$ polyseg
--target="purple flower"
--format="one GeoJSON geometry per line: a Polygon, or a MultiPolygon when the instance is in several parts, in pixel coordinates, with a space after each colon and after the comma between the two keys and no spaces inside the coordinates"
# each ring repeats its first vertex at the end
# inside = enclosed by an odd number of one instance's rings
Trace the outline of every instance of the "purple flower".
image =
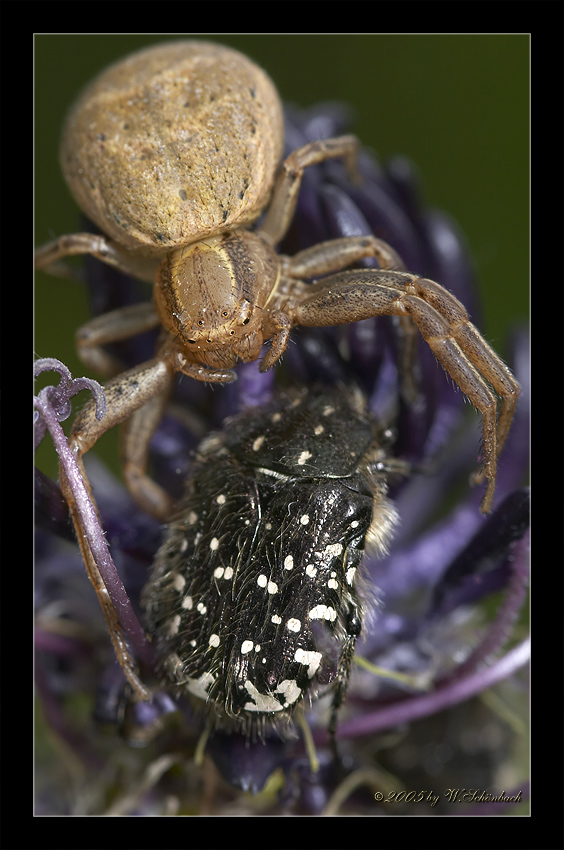
{"type": "MultiPolygon", "coordinates": [[[[523,689],[528,646],[521,622],[528,570],[528,492],[523,486],[528,460],[527,338],[516,329],[510,362],[524,390],[499,466],[494,510],[486,519],[478,512],[482,489],[468,486],[478,453],[477,422],[423,341],[418,339],[417,398],[408,403],[400,392],[395,321],[382,317],[340,327],[294,330],[283,364],[262,375],[254,363],[239,365],[237,383],[214,389],[186,378],[178,380],[175,401],[184,418],[166,417],[153,440],[153,475],[175,498],[181,495],[198,441],[243,406],[263,404],[279,386],[313,382],[358,384],[375,416],[394,423],[396,454],[414,465],[414,474],[390,487],[402,523],[385,558],[365,560],[372,611],[356,649],[364,661],[355,666],[337,734],[345,771],[333,759],[327,745],[325,701],[314,703],[307,716],[318,748],[319,771],[312,774],[302,736],[285,742],[275,734],[251,743],[238,734],[213,733],[205,746],[208,768],[195,767],[192,759],[203,721],[191,706],[174,702],[163,688],[150,703],[132,701],[75,544],[67,508],[57,485],[38,473],[36,489],[37,686],[43,724],[57,734],[79,770],[79,781],[59,762],[55,783],[42,738],[38,738],[38,814],[286,813],[316,814],[337,809],[356,814],[450,814],[453,808],[445,798],[424,800],[416,811],[382,803],[398,789],[473,787],[489,792],[510,774],[518,785],[524,773],[508,774],[506,750],[516,732],[474,697],[503,682],[506,689],[523,689]],[[199,790],[202,778],[213,774],[226,783],[211,802],[199,790]],[[391,673],[401,677],[375,674],[374,665],[391,673]],[[241,790],[258,793],[251,801],[241,790]]],[[[295,220],[280,250],[289,254],[334,236],[374,234],[392,244],[409,270],[438,281],[464,303],[479,327],[478,292],[463,240],[450,218],[423,205],[411,165],[400,157],[382,166],[363,150],[360,160],[361,184],[351,184],[341,163],[333,161],[306,171],[295,220]]],[[[94,458],[87,457],[87,467],[100,510],[101,528],[76,480],[78,508],[91,513],[92,545],[100,555],[99,568],[107,583],[115,573],[123,627],[144,678],[151,675],[151,648],[139,625],[139,596],[162,536],[162,527],[137,509],[125,489],[94,458]]],[[[37,371],[52,369],[61,375],[60,385],[40,391],[36,404],[38,442],[48,428],[70,481],[73,461],[58,421],[69,417],[71,396],[85,388],[94,392],[103,413],[103,390],[94,380],[73,378],[58,361],[38,361],[37,371]]],[[[310,140],[337,135],[349,129],[347,110],[337,104],[326,104],[303,113],[287,111],[287,152],[310,140]]],[[[87,273],[95,314],[143,298],[135,282],[88,258],[87,273]]],[[[151,358],[155,337],[150,334],[115,347],[126,366],[151,358]]]]}

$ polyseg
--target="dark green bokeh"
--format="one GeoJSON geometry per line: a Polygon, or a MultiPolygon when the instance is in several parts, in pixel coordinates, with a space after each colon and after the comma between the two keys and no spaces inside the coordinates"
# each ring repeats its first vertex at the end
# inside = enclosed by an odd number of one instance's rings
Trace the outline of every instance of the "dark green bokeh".
{"type": "MultiPolygon", "coordinates": [[[[529,295],[529,36],[525,35],[312,35],[203,35],[197,37],[213,39],[240,49],[264,67],[276,83],[283,99],[305,106],[327,99],[347,101],[356,111],[355,133],[384,160],[397,153],[408,155],[420,169],[427,202],[452,214],[465,234],[473,256],[484,301],[484,322],[481,328],[487,338],[503,355],[508,328],[527,320],[529,295]]],[[[36,244],[77,229],[80,215],[63,181],[58,163],[58,141],[64,114],[81,88],[102,68],[138,48],[183,35],[102,35],[37,35],[35,55],[36,244]]],[[[74,353],[73,330],[89,317],[79,286],[38,273],[35,292],[35,353],[62,359],[77,376],[86,372],[74,353]]]]}

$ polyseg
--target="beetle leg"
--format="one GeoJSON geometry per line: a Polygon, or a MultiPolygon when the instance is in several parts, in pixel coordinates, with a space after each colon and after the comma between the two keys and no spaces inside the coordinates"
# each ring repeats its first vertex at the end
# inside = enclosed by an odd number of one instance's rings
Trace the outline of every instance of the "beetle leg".
{"type": "Polygon", "coordinates": [[[274,245],[278,244],[286,233],[293,218],[304,170],[307,167],[334,158],[344,157],[350,176],[356,179],[356,159],[359,143],[357,138],[351,134],[335,138],[311,142],[292,152],[282,164],[267,213],[259,232],[269,242],[274,245]]]}
{"type": "Polygon", "coordinates": [[[309,326],[327,326],[353,322],[379,315],[410,316],[441,364],[483,416],[484,463],[482,471],[475,478],[476,482],[487,478],[486,491],[481,504],[482,512],[487,513],[491,508],[495,486],[497,458],[509,430],[519,393],[519,386],[508,368],[469,321],[466,310],[457,299],[436,283],[404,272],[368,270],[337,273],[308,287],[302,300],[292,308],[293,323],[309,326]],[[501,396],[501,411],[497,421],[497,399],[491,388],[501,396]]]}
{"type": "Polygon", "coordinates": [[[125,249],[103,236],[89,233],[76,233],[63,236],[35,250],[35,268],[60,277],[74,277],[73,273],[69,266],[60,261],[67,257],[88,254],[125,273],[146,281],[152,284],[160,261],[125,249]]]}
{"type": "Polygon", "coordinates": [[[351,609],[345,619],[345,631],[334,684],[334,693],[332,703],[328,730],[330,743],[335,757],[339,758],[336,742],[336,735],[339,710],[346,699],[351,667],[354,655],[356,643],[361,631],[362,623],[361,609],[356,600],[351,599],[351,609]]]}

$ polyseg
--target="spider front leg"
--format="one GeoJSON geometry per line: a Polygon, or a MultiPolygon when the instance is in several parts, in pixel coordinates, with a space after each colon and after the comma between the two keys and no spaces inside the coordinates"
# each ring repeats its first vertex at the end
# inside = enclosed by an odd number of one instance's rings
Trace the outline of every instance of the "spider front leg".
{"type": "MultiPolygon", "coordinates": [[[[139,482],[139,472],[143,473],[148,441],[160,418],[172,381],[172,372],[161,359],[156,359],[110,381],[105,385],[106,413],[101,420],[96,419],[96,403],[93,399],[85,405],[75,419],[69,438],[69,446],[75,458],[78,473],[74,485],[80,480],[80,487],[86,491],[84,500],[79,505],[62,463],[60,470],[60,482],[63,495],[67,502],[86,569],[99,600],[118,659],[128,680],[139,698],[145,700],[150,698],[150,693],[136,675],[135,665],[124,637],[120,615],[116,610],[105,582],[100,573],[97,558],[103,556],[96,550],[97,542],[88,532],[97,518],[100,526],[97,507],[84,465],[83,456],[108,429],[130,417],[130,430],[127,441],[129,445],[129,468],[125,469],[126,478],[132,476],[131,466],[135,468],[133,478],[140,491],[145,488],[139,482]],[[89,547],[94,539],[93,550],[89,547]]],[[[170,501],[167,495],[147,478],[149,486],[148,509],[155,508],[154,513],[170,511],[170,501]]],[[[115,600],[117,585],[124,592],[119,578],[116,574],[113,589],[115,600]]],[[[128,480],[131,491],[135,489],[128,480]]]]}
{"type": "MultiPolygon", "coordinates": [[[[170,515],[172,504],[168,495],[145,474],[150,439],[162,417],[174,379],[174,372],[164,357],[158,357],[119,375],[104,385],[107,405],[107,412],[102,420],[96,420],[95,401],[88,402],[77,415],[69,436],[69,442],[84,480],[87,481],[82,457],[92,448],[100,437],[114,426],[126,422],[123,430],[121,450],[124,476],[128,488],[141,508],[159,519],[167,519],[170,515]]],[[[81,534],[75,523],[77,535],[80,541],[81,534]]]]}
{"type": "Polygon", "coordinates": [[[292,278],[303,280],[342,270],[361,260],[370,258],[377,259],[381,268],[389,270],[404,270],[403,261],[394,249],[386,242],[372,235],[364,235],[339,238],[320,243],[301,251],[287,259],[288,264],[287,272],[292,278]]]}
{"type": "MultiPolygon", "coordinates": [[[[398,270],[404,268],[402,259],[388,243],[372,235],[339,238],[317,244],[290,257],[282,257],[282,274],[276,290],[272,294],[272,304],[266,303],[268,318],[265,324],[265,331],[273,337],[271,347],[259,368],[262,373],[272,367],[279,359],[286,349],[292,324],[306,324],[295,321],[296,305],[308,298],[315,285],[305,285],[303,281],[341,270],[364,259],[376,259],[382,269],[398,270]]],[[[399,317],[400,370],[403,396],[412,403],[417,395],[415,372],[416,340],[417,331],[408,314],[399,317]]],[[[322,288],[329,277],[317,285],[322,288]]]]}
{"type": "Polygon", "coordinates": [[[62,261],[67,257],[84,255],[88,254],[113,267],[124,273],[152,283],[160,261],[143,253],[130,251],[102,235],[97,235],[85,232],[65,235],[36,249],[34,262],[36,269],[44,271],[49,274],[64,278],[75,277],[72,268],[62,261]]]}
{"type": "Polygon", "coordinates": [[[76,333],[76,341],[78,353],[81,359],[89,368],[106,376],[113,376],[123,371],[123,365],[106,351],[102,346],[115,342],[120,342],[158,326],[159,321],[152,302],[146,302],[122,307],[96,317],[80,327],[76,333]]]}
{"type": "MultiPolygon", "coordinates": [[[[383,269],[404,269],[403,262],[399,256],[389,244],[371,235],[340,238],[317,244],[298,253],[291,257],[282,257],[282,271],[280,281],[271,295],[272,303],[267,302],[265,312],[268,316],[264,329],[272,338],[271,348],[263,359],[259,368],[261,372],[267,371],[280,359],[287,347],[292,322],[287,315],[292,312],[296,300],[300,300],[304,292],[309,292],[310,287],[304,288],[304,279],[314,278],[343,269],[363,259],[376,259],[383,269]]],[[[401,328],[404,340],[403,353],[403,362],[406,367],[405,373],[411,375],[415,349],[414,339],[415,329],[409,317],[401,317],[401,328]]]]}
{"type": "Polygon", "coordinates": [[[357,178],[356,160],[359,143],[355,136],[346,135],[338,137],[311,142],[293,151],[282,164],[269,207],[259,232],[270,244],[275,245],[279,243],[286,233],[294,215],[302,179],[305,168],[335,158],[344,158],[348,173],[353,180],[357,178]]]}
{"type": "Polygon", "coordinates": [[[509,431],[520,389],[518,384],[508,368],[470,322],[466,310],[458,300],[435,282],[403,272],[369,270],[343,272],[329,277],[307,288],[301,301],[293,307],[293,324],[316,327],[350,323],[380,315],[410,316],[439,361],[483,417],[484,464],[475,481],[488,480],[481,506],[482,513],[490,512],[494,494],[498,456],[509,431]],[[502,398],[498,419],[496,393],[502,398]]]}

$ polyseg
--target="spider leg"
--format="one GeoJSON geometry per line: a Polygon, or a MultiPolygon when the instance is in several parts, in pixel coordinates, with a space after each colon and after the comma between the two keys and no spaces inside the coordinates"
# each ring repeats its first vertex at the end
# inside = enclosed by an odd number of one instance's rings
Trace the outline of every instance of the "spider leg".
{"type": "Polygon", "coordinates": [[[338,238],[320,243],[303,250],[288,258],[288,274],[293,278],[302,280],[345,269],[362,259],[369,258],[376,258],[381,269],[404,270],[403,262],[395,250],[385,242],[371,235],[338,238]]]}
{"type": "Polygon", "coordinates": [[[205,365],[189,361],[182,351],[174,346],[169,347],[165,344],[161,349],[161,354],[169,359],[170,364],[174,371],[181,373],[196,380],[208,383],[230,383],[237,380],[237,374],[231,369],[215,369],[205,365]]]}
{"type": "MultiPolygon", "coordinates": [[[[173,375],[162,360],[156,359],[131,370],[108,382],[105,387],[107,407],[105,416],[99,421],[96,417],[96,404],[94,400],[87,402],[75,419],[69,438],[69,445],[74,455],[79,475],[90,498],[93,513],[99,514],[84,465],[83,456],[107,430],[123,421],[136,411],[141,412],[148,406],[159,413],[158,419],[153,415],[149,425],[144,425],[143,437],[147,443],[162,411],[161,397],[167,398],[173,375]]],[[[119,618],[97,565],[96,559],[88,541],[87,529],[92,520],[91,516],[83,516],[75,500],[73,492],[63,466],[60,471],[61,490],[68,504],[78,541],[88,574],[96,592],[107,624],[117,657],[131,685],[141,699],[150,699],[150,694],[136,675],[135,666],[125,640],[119,618]]],[[[148,508],[156,506],[164,511],[163,500],[170,510],[170,499],[153,482],[149,482],[158,493],[151,492],[154,503],[148,508]]],[[[134,456],[129,465],[134,467],[134,472],[138,472],[137,466],[147,460],[144,446],[135,445],[134,456]]],[[[134,415],[131,437],[136,441],[140,439],[140,419],[134,415]]],[[[139,491],[144,488],[136,481],[139,491]]]]}
{"type": "Polygon", "coordinates": [[[359,143],[355,136],[349,135],[339,137],[313,141],[293,151],[281,165],[280,172],[273,191],[271,202],[260,230],[261,235],[271,244],[276,244],[283,238],[293,218],[305,168],[335,158],[344,158],[349,174],[353,179],[357,180],[356,157],[359,143]]]}
{"type": "Polygon", "coordinates": [[[293,323],[308,326],[324,326],[348,323],[380,315],[410,316],[439,361],[483,417],[484,465],[475,480],[487,479],[486,491],[481,504],[482,513],[490,512],[494,493],[498,454],[507,436],[519,393],[519,386],[508,368],[469,321],[465,308],[457,299],[436,283],[405,272],[368,270],[343,272],[328,277],[306,288],[303,299],[293,308],[293,323]],[[501,396],[500,416],[497,420],[497,399],[495,393],[501,396]]]}
{"type": "MultiPolygon", "coordinates": [[[[69,506],[79,545],[87,573],[97,595],[113,646],[117,658],[127,679],[140,700],[147,700],[151,698],[151,693],[139,678],[136,671],[136,666],[124,636],[122,627],[117,613],[105,583],[100,573],[94,556],[87,541],[84,524],[65,473],[61,466],[60,475],[60,483],[62,492],[69,506]]],[[[82,470],[82,479],[91,496],[91,489],[88,480],[82,470]]]]}
{"type": "MultiPolygon", "coordinates": [[[[519,385],[507,366],[481,335],[475,326],[471,324],[466,309],[453,295],[435,282],[425,279],[415,278],[411,284],[415,291],[415,295],[406,297],[403,301],[411,303],[412,307],[409,312],[437,357],[456,381],[457,379],[439,356],[434,346],[441,346],[440,329],[437,339],[427,338],[414,313],[423,300],[438,312],[448,331],[448,338],[455,346],[451,356],[447,356],[448,362],[452,363],[460,358],[460,352],[475,368],[501,398],[501,405],[496,427],[496,452],[499,456],[510,428],[520,391],[519,385]],[[414,303],[413,298],[420,299],[414,303]]],[[[457,381],[464,391],[464,387],[457,381]]]]}
{"type": "MultiPolygon", "coordinates": [[[[173,372],[161,358],[156,358],[117,376],[104,385],[108,410],[102,420],[97,420],[95,402],[90,400],[76,416],[69,438],[69,444],[74,454],[81,473],[87,482],[83,457],[106,431],[130,418],[126,426],[122,449],[124,468],[124,476],[130,490],[141,507],[160,519],[168,518],[171,507],[169,496],[145,475],[145,469],[149,442],[160,419],[173,382],[173,372]]],[[[81,539],[80,529],[75,522],[76,535],[81,539]]]]}
{"type": "Polygon", "coordinates": [[[278,361],[285,351],[288,344],[290,331],[292,326],[290,319],[281,311],[273,311],[270,315],[269,322],[272,333],[272,337],[271,346],[259,365],[259,372],[267,372],[278,361]]]}
{"type": "Polygon", "coordinates": [[[158,326],[159,321],[152,302],[146,302],[122,307],[96,317],[80,327],[76,333],[76,342],[79,356],[88,367],[106,376],[113,376],[124,370],[123,366],[102,347],[107,344],[124,340],[158,326]]]}
{"type": "Polygon", "coordinates": [[[148,513],[162,520],[168,520],[172,514],[173,502],[163,489],[152,480],[146,473],[150,443],[152,437],[162,418],[169,399],[169,388],[166,387],[137,410],[122,424],[120,434],[120,452],[123,476],[128,489],[139,506],[148,513]]]}
{"type": "Polygon", "coordinates": [[[136,254],[103,236],[89,233],[76,233],[62,236],[55,240],[40,247],[35,252],[35,268],[60,277],[74,277],[73,270],[63,262],[64,258],[88,254],[121,271],[151,283],[153,282],[159,263],[158,259],[146,256],[141,253],[136,254]]]}
{"type": "MultiPolygon", "coordinates": [[[[279,294],[283,296],[285,291],[291,291],[292,281],[297,281],[300,288],[296,296],[299,301],[305,292],[309,294],[312,287],[308,285],[304,290],[304,280],[341,271],[364,259],[376,259],[383,270],[404,270],[403,260],[392,247],[382,240],[372,235],[359,235],[339,238],[316,244],[290,257],[286,257],[279,294]]],[[[414,401],[417,395],[417,388],[415,364],[417,331],[409,315],[398,316],[397,326],[400,348],[400,370],[402,378],[402,392],[409,401],[414,401]]]]}

